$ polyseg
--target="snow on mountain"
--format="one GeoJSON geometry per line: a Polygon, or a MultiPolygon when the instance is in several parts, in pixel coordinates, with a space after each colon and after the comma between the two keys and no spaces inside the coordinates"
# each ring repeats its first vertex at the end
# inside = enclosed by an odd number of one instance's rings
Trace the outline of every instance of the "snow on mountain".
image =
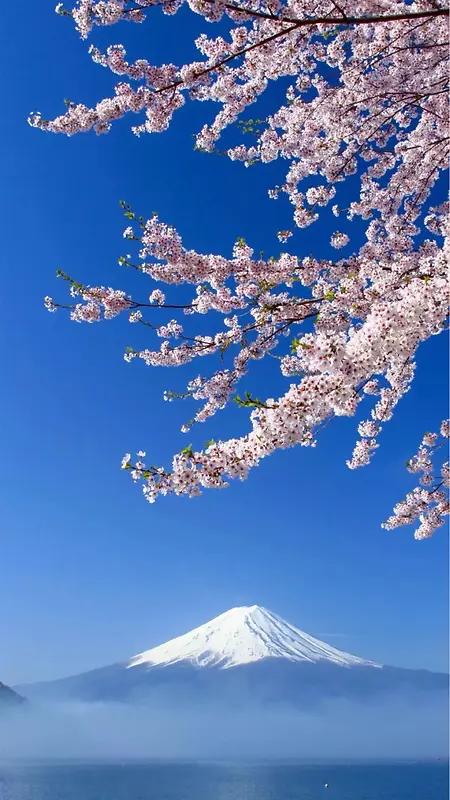
{"type": "Polygon", "coordinates": [[[378,665],[337,649],[305,633],[268,610],[257,605],[233,608],[195,629],[185,634],[133,657],[128,664],[128,669],[140,665],[170,665],[180,662],[189,662],[199,667],[216,666],[222,669],[230,668],[268,658],[284,659],[293,662],[330,662],[336,665],[347,667],[362,665],[377,667],[378,665]]]}

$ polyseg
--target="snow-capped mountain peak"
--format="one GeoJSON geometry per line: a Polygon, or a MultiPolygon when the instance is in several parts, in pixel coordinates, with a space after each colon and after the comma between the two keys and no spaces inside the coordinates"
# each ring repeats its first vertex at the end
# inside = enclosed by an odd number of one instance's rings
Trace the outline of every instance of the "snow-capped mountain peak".
{"type": "Polygon", "coordinates": [[[339,650],[303,632],[263,607],[255,605],[233,608],[195,629],[185,634],[133,657],[127,667],[142,665],[167,665],[185,661],[200,667],[217,666],[223,669],[258,661],[265,658],[280,658],[291,661],[302,662],[314,662],[325,661],[346,667],[361,665],[379,666],[339,650]]]}

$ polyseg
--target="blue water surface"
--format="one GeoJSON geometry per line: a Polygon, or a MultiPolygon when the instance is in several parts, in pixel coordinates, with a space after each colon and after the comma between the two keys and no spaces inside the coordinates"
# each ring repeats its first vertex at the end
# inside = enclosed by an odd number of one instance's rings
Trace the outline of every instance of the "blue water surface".
{"type": "Polygon", "coordinates": [[[0,800],[318,800],[323,797],[327,800],[448,800],[448,768],[447,764],[351,765],[315,766],[270,764],[254,765],[230,764],[191,764],[173,763],[147,764],[118,764],[6,766],[0,767],[0,800]]]}

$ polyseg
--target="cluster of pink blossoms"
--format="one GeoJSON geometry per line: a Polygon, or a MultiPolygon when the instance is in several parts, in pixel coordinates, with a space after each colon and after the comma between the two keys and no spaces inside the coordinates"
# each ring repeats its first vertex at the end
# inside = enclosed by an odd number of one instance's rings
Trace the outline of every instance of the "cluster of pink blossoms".
{"type": "Polygon", "coordinates": [[[144,59],[129,63],[123,45],[111,45],[104,54],[93,45],[90,49],[92,59],[123,79],[115,85],[114,96],[102,99],[94,108],[70,102],[66,113],[51,121],[34,112],[29,123],[45,130],[69,135],[93,129],[98,133],[107,133],[113,122],[131,112],[145,114],[145,120],[132,128],[136,134],[165,131],[187,99],[217,102],[221,107],[212,125],[205,125],[196,138],[198,147],[212,151],[224,129],[236,123],[241,114],[263,94],[271,81],[288,77],[292,80],[286,91],[286,101],[267,118],[253,145],[238,144],[227,152],[230,158],[248,163],[256,161],[267,162],[282,158],[290,165],[284,183],[271,193],[273,197],[285,191],[294,207],[294,223],[303,228],[318,219],[317,207],[327,205],[336,193],[336,185],[358,173],[361,196],[351,203],[346,216],[377,220],[379,235],[398,234],[414,224],[441,170],[446,168],[449,153],[448,118],[448,9],[443,2],[389,0],[336,3],[332,0],[288,0],[267,5],[263,0],[227,2],[214,0],[139,0],[131,6],[124,0],[78,0],[70,11],[58,4],[57,11],[72,17],[83,39],[97,26],[112,25],[120,21],[143,22],[157,4],[167,14],[175,14],[184,3],[211,22],[229,19],[229,37],[200,35],[195,42],[202,59],[185,65],[153,65],[144,59]],[[314,175],[318,184],[303,192],[299,186],[314,175]],[[400,214],[403,225],[394,222],[400,214]]]}
{"type": "MultiPolygon", "coordinates": [[[[142,485],[149,502],[166,493],[198,495],[203,487],[224,487],[231,478],[245,478],[252,467],[278,448],[314,445],[322,426],[335,416],[354,416],[361,402],[373,400],[369,418],[358,425],[359,438],[348,466],[354,468],[367,464],[377,448],[379,433],[414,379],[416,350],[423,341],[444,331],[448,322],[448,202],[430,208],[430,192],[447,166],[450,147],[448,127],[448,9],[441,0],[341,0],[282,0],[269,4],[261,0],[135,0],[78,0],[70,11],[57,10],[72,17],[81,36],[86,39],[94,27],[124,21],[143,22],[157,4],[169,15],[185,4],[212,23],[227,18],[230,32],[212,39],[202,33],[195,42],[202,58],[190,64],[154,66],[144,59],[129,63],[123,45],[90,49],[93,60],[121,78],[112,95],[91,108],[70,102],[65,113],[51,122],[34,113],[29,123],[44,130],[70,135],[84,131],[108,132],[113,122],[131,112],[144,114],[143,122],[132,129],[137,134],[164,131],[184,102],[211,100],[220,106],[216,119],[197,134],[197,147],[212,151],[224,131],[279,78],[289,78],[284,102],[261,124],[246,123],[255,138],[250,147],[239,142],[227,155],[246,164],[282,159],[288,166],[284,182],[268,192],[274,200],[284,193],[292,204],[295,224],[304,228],[319,219],[321,209],[333,201],[333,215],[366,222],[366,241],[359,250],[336,262],[282,253],[277,259],[262,260],[242,240],[236,244],[231,258],[186,249],[178,232],[155,217],[141,223],[128,211],[133,222],[123,236],[139,243],[138,264],[131,264],[153,280],[171,286],[188,283],[195,287],[190,303],[177,305],[156,287],[146,302],[136,301],[120,290],[71,285],[82,301],[70,308],[74,320],[93,322],[127,311],[130,322],[143,324],[162,341],[156,349],[127,350],[125,360],[140,359],[152,366],[178,366],[209,355],[220,359],[219,368],[190,380],[184,395],[202,403],[184,430],[211,417],[233,398],[250,410],[250,429],[246,437],[214,442],[199,451],[188,447],[174,457],[170,471],[125,457],[123,464],[142,485]],[[260,400],[248,394],[236,399],[237,383],[247,374],[250,362],[275,353],[289,385],[282,397],[260,400]],[[207,335],[188,330],[197,314],[210,314],[223,322],[207,335]],[[350,177],[360,188],[344,210],[336,203],[339,185],[350,177]],[[170,309],[170,318],[156,325],[147,318],[152,306],[170,309]],[[177,308],[184,321],[172,319],[177,308]]],[[[424,511],[424,483],[408,503],[408,514],[395,511],[393,519],[421,519],[419,539],[433,531],[444,512],[438,489],[424,511]]],[[[337,231],[330,240],[334,248],[351,248],[348,233],[337,231]]],[[[278,240],[286,242],[292,231],[279,231],[278,240]]],[[[58,304],[46,297],[46,307],[54,311],[58,304]]]]}
{"type": "Polygon", "coordinates": [[[417,453],[410,460],[407,465],[408,472],[418,474],[423,473],[418,486],[411,492],[407,494],[406,498],[395,506],[393,514],[382,526],[389,530],[419,521],[419,526],[416,530],[414,535],[416,539],[430,538],[437,529],[445,524],[444,517],[450,513],[450,506],[448,496],[448,490],[450,486],[450,470],[448,460],[441,465],[438,476],[434,475],[433,457],[440,448],[444,447],[448,450],[448,440],[450,436],[450,420],[444,420],[441,425],[440,433],[427,433],[424,437],[417,453]]]}
{"type": "MultiPolygon", "coordinates": [[[[200,451],[187,448],[175,456],[169,472],[160,467],[132,464],[127,455],[124,465],[136,480],[144,480],[144,494],[152,503],[158,495],[172,493],[197,496],[203,487],[224,487],[230,478],[244,478],[261,459],[278,449],[298,445],[313,446],[322,426],[335,416],[353,416],[364,398],[375,398],[370,418],[358,426],[360,438],[348,466],[352,468],[367,464],[375,448],[382,425],[392,417],[397,403],[409,388],[415,371],[415,354],[420,343],[445,329],[448,312],[447,242],[443,248],[430,239],[415,248],[413,242],[393,259],[379,247],[376,257],[352,256],[337,262],[298,257],[284,253],[278,259],[258,260],[246,242],[236,242],[231,260],[222,256],[204,255],[184,248],[180,234],[154,216],[133,233],[133,239],[140,242],[139,259],[134,266],[151,279],[169,284],[192,284],[195,288],[191,302],[178,306],[167,302],[164,294],[156,288],[147,302],[137,301],[114,289],[75,286],[74,294],[83,298],[70,312],[77,321],[95,321],[127,310],[130,322],[145,324],[163,341],[157,349],[127,350],[125,360],[141,359],[150,366],[180,366],[203,356],[219,356],[221,366],[210,375],[194,377],[183,396],[202,402],[195,415],[182,429],[188,431],[194,422],[204,422],[236,396],[237,383],[247,372],[251,361],[277,350],[282,374],[295,379],[281,397],[260,400],[248,394],[237,402],[250,409],[251,431],[239,439],[213,442],[200,451]],[[211,311],[222,314],[223,327],[208,335],[187,335],[188,318],[211,311]],[[176,307],[186,319],[185,326],[173,318],[157,326],[146,318],[155,305],[172,313],[176,307]]],[[[47,308],[58,305],[46,297],[47,308]]],[[[178,396],[168,392],[167,400],[178,396]]]]}

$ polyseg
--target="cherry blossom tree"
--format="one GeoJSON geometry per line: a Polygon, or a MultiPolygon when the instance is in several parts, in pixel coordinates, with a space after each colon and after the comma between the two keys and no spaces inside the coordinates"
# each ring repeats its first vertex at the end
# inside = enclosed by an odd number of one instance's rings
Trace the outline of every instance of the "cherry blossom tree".
{"type": "MultiPolygon", "coordinates": [[[[190,445],[174,456],[171,470],[145,463],[142,451],[135,462],[128,453],[122,461],[151,503],[161,494],[198,495],[204,487],[224,487],[231,478],[243,479],[261,459],[280,448],[315,445],[322,428],[336,416],[353,416],[365,399],[369,417],[358,425],[359,437],[348,465],[351,469],[368,464],[377,447],[380,431],[413,381],[417,349],[425,340],[446,330],[448,319],[448,202],[433,201],[432,194],[447,167],[450,145],[448,126],[448,8],[439,0],[360,0],[356,2],[325,0],[188,0],[189,9],[212,23],[221,23],[219,37],[198,36],[195,43],[201,58],[191,64],[155,66],[142,58],[130,64],[123,45],[111,45],[104,54],[92,45],[89,52],[96,63],[122,77],[111,97],[102,99],[92,108],[67,101],[67,111],[52,121],[32,113],[29,124],[53,133],[108,132],[114,122],[132,112],[142,117],[132,129],[136,136],[166,130],[176,110],[187,102],[210,100],[220,105],[216,118],[196,135],[196,148],[215,152],[225,128],[253,133],[252,145],[239,142],[224,154],[247,165],[281,159],[288,169],[282,182],[268,192],[274,200],[285,194],[292,205],[294,225],[303,229],[320,219],[321,209],[331,203],[333,214],[346,222],[358,219],[366,222],[366,242],[355,249],[347,232],[337,229],[329,243],[348,254],[330,261],[284,253],[270,259],[259,258],[244,240],[236,241],[231,257],[186,249],[178,232],[155,215],[147,221],[122,202],[129,224],[123,235],[136,250],[118,261],[148,277],[153,285],[137,300],[121,289],[82,285],[63,272],[58,273],[69,284],[73,302],[65,304],[46,297],[47,309],[66,308],[76,322],[95,322],[125,313],[131,323],[142,325],[161,342],[152,349],[126,350],[125,361],[140,359],[150,366],[177,366],[211,356],[215,365],[205,374],[194,376],[182,395],[168,392],[165,399],[191,398],[199,403],[184,431],[211,417],[233,400],[250,411],[250,432],[238,439],[212,441],[199,450],[190,445]],[[277,358],[288,385],[281,397],[260,399],[247,392],[240,398],[237,385],[247,374],[252,361],[270,356],[277,358]],[[243,120],[242,115],[279,78],[284,89],[274,112],[264,120],[243,120]],[[351,177],[360,187],[345,210],[336,202],[339,189],[351,177]],[[195,333],[195,315],[211,313],[211,335],[195,333]],[[193,286],[190,302],[176,303],[176,285],[193,286]],[[156,320],[165,308],[174,319],[156,320]]],[[[448,463],[434,487],[431,464],[439,436],[427,433],[418,453],[408,464],[411,471],[424,473],[419,487],[398,505],[384,527],[392,528],[419,519],[417,538],[430,537],[447,512],[448,463]]],[[[58,4],[57,13],[71,17],[84,40],[97,25],[112,25],[122,21],[142,23],[160,6],[165,14],[176,14],[184,0],[78,0],[70,10],[58,4]]],[[[449,436],[448,423],[442,423],[440,444],[449,436]]],[[[282,243],[293,234],[289,228],[277,234],[282,243]]]]}

